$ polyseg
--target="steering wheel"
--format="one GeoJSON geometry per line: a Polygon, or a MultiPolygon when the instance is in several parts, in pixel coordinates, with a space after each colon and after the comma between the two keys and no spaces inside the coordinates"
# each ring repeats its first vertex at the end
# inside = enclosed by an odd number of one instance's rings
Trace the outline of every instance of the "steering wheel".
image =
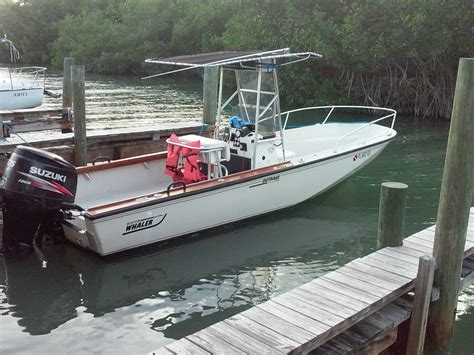
{"type": "Polygon", "coordinates": [[[220,140],[226,142],[227,144],[230,140],[231,136],[231,127],[229,123],[225,122],[221,122],[215,127],[213,135],[214,139],[220,140]]]}

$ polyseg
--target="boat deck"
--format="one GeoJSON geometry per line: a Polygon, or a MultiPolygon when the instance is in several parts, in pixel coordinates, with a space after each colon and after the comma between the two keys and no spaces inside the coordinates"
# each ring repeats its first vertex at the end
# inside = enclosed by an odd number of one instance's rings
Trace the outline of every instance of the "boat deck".
{"type": "MultiPolygon", "coordinates": [[[[220,353],[306,353],[317,348],[319,353],[351,351],[351,343],[365,341],[362,335],[371,333],[376,337],[378,332],[393,342],[397,334],[380,332],[382,328],[386,330],[409,318],[411,305],[403,302],[400,297],[413,290],[418,268],[419,256],[432,255],[435,225],[405,238],[402,246],[384,248],[366,256],[352,261],[341,268],[245,311],[156,350],[152,354],[194,353],[192,354],[220,353]],[[353,333],[347,335],[346,330],[353,333]]],[[[462,287],[473,282],[474,228],[474,208],[471,208],[466,243],[465,242],[462,287]]]]}

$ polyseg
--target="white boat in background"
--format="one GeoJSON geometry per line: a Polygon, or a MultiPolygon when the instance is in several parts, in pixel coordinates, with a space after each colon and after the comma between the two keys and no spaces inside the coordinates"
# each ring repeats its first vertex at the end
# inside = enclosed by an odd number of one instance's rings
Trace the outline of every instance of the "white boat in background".
{"type": "Polygon", "coordinates": [[[11,110],[33,108],[41,105],[43,100],[44,88],[44,74],[47,68],[41,67],[24,67],[18,68],[0,67],[0,110],[11,110]]]}
{"type": "Polygon", "coordinates": [[[312,52],[292,53],[287,48],[268,52],[222,52],[199,55],[146,60],[151,63],[181,65],[187,68],[218,67],[220,72],[217,124],[212,138],[193,135],[177,137],[173,135],[168,140],[168,151],[76,168],[51,153],[28,147],[18,147],[10,159],[2,181],[4,204],[4,245],[15,245],[16,225],[23,223],[23,235],[34,234],[42,220],[39,216],[51,216],[55,210],[68,210],[62,222],[65,237],[77,245],[101,255],[107,255],[194,233],[298,204],[334,186],[374,159],[396,135],[394,128],[396,111],[386,108],[358,106],[327,106],[303,108],[281,113],[277,71],[286,65],[321,56],[312,52]],[[314,117],[314,123],[291,129],[289,123],[304,112],[314,117]],[[228,100],[222,102],[224,79],[233,76],[235,90],[228,100]],[[361,112],[361,120],[336,120],[336,112],[349,110],[361,112]],[[236,110],[229,115],[224,112],[230,105],[236,110]],[[24,225],[26,219],[32,223],[31,227],[24,225]]]}
{"type": "MultiPolygon", "coordinates": [[[[0,67],[0,110],[11,110],[33,108],[41,105],[43,100],[44,86],[44,75],[47,68],[32,66],[28,67],[0,67]]],[[[13,63],[20,57],[19,53],[11,41],[5,38],[0,38],[0,44],[6,44],[10,49],[10,58],[13,63]]]]}

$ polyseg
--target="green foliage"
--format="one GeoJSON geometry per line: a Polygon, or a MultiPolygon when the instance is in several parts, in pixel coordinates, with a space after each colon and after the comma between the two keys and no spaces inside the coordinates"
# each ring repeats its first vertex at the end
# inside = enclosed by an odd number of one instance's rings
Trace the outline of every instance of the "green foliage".
{"type": "Polygon", "coordinates": [[[352,103],[391,106],[403,112],[424,116],[449,117],[450,113],[457,65],[459,57],[474,55],[473,27],[474,19],[472,2],[468,0],[373,0],[90,0],[32,0],[28,1],[0,0],[0,31],[5,31],[21,51],[28,62],[61,66],[63,57],[72,56],[77,62],[86,64],[89,71],[114,74],[144,73],[151,68],[142,62],[145,58],[223,50],[271,49],[289,47],[294,51],[315,51],[324,55],[323,59],[309,64],[288,67],[281,71],[282,96],[288,97],[287,105],[307,104],[352,103]]]}

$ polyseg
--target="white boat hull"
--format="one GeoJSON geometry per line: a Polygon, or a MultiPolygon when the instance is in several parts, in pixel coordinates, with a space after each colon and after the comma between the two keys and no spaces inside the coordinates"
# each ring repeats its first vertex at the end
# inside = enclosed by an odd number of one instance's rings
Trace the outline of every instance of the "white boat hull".
{"type": "Polygon", "coordinates": [[[36,88],[27,89],[9,90],[0,90],[0,110],[11,110],[33,108],[41,105],[43,98],[43,87],[36,88]]]}
{"type": "Polygon", "coordinates": [[[267,213],[294,205],[317,195],[333,186],[371,161],[382,151],[389,141],[385,141],[378,144],[322,159],[297,163],[290,167],[229,184],[223,179],[222,185],[196,194],[184,194],[178,198],[124,211],[118,211],[99,218],[79,217],[64,224],[65,236],[72,242],[102,255],[106,255],[185,235],[267,213]]]}

